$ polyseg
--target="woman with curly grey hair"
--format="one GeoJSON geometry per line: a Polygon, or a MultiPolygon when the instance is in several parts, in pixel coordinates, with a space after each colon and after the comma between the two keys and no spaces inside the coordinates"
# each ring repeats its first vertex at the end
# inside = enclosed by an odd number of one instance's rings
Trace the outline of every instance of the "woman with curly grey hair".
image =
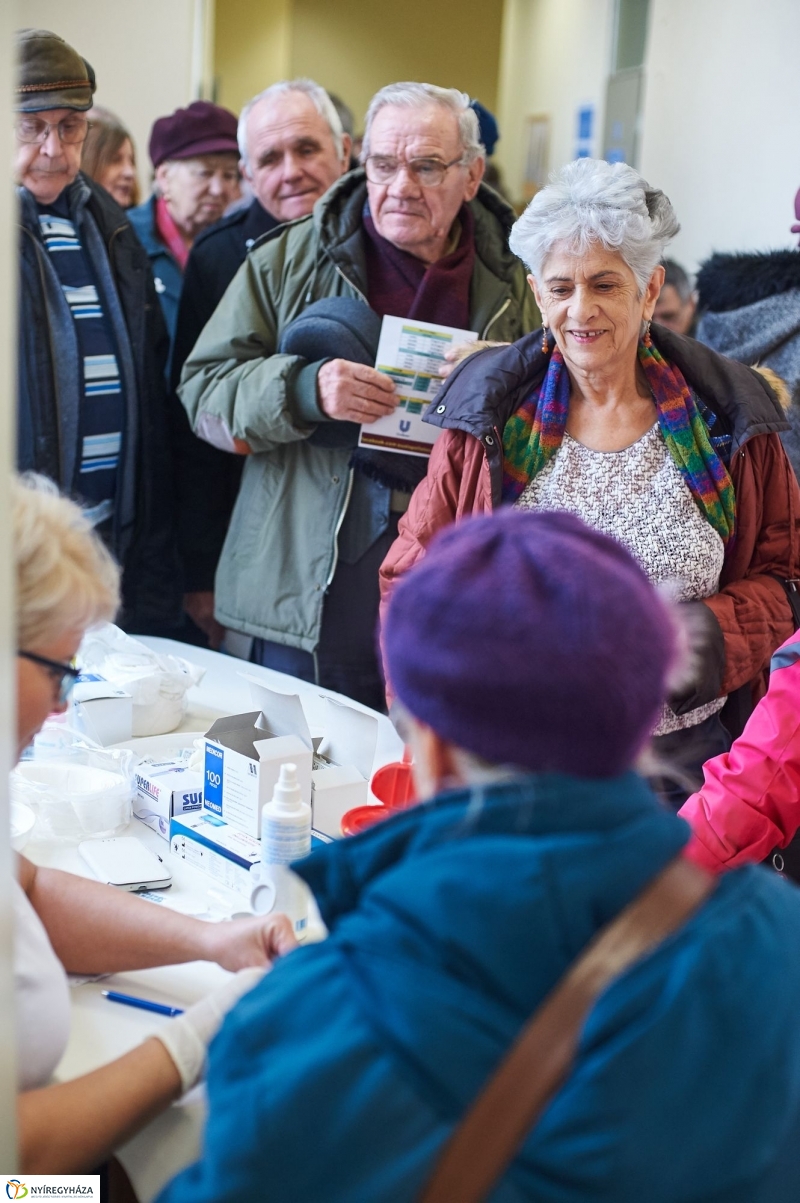
{"type": "Polygon", "coordinates": [[[420,556],[435,531],[449,522],[506,505],[532,510],[566,510],[626,545],[654,583],[664,583],[692,614],[697,652],[692,680],[665,705],[654,732],[657,755],[682,772],[683,782],[664,787],[675,804],[682,800],[706,758],[725,749],[763,691],[771,652],[792,633],[791,583],[800,568],[800,543],[795,528],[800,512],[800,489],[778,438],[788,425],[773,380],[650,322],[665,273],[659,261],[679,225],[669,200],[627,165],[580,159],[564,167],[534,199],[514,227],[509,245],[530,269],[528,279],[543,316],[543,328],[511,345],[487,348],[458,365],[425,418],[445,431],[434,446],[426,479],[416,492],[382,571],[383,591],[420,556]]]}

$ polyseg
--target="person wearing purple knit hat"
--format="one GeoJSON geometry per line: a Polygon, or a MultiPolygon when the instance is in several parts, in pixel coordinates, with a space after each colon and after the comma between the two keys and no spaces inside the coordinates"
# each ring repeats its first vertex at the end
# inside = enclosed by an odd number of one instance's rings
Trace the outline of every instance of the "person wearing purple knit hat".
{"type": "Polygon", "coordinates": [[[128,212],[129,218],[150,259],[171,342],[174,337],[184,272],[191,248],[198,234],[220,219],[228,208],[240,196],[239,155],[237,139],[237,119],[233,113],[208,101],[196,101],[154,122],[150,137],[149,151],[155,174],[155,195],[128,212]]]}
{"type": "MultiPolygon", "coordinates": [[[[422,1199],[443,1149],[532,1016],[590,943],[667,867],[698,880],[681,861],[689,827],[658,802],[632,766],[661,710],[679,641],[673,613],[623,546],[566,513],[508,511],[459,523],[436,538],[390,599],[384,633],[385,655],[411,738],[420,805],[398,812],[354,838],[333,841],[293,868],[312,888],[329,936],[282,959],[228,1016],[209,1051],[208,1117],[201,1158],[168,1185],[156,1203],[223,1203],[233,1197],[312,1203],[400,1203],[422,1199]],[[313,1115],[313,1156],[308,1156],[308,1117],[313,1115]]],[[[790,1198],[800,1121],[800,1028],[795,1020],[800,977],[800,896],[763,868],[728,873],[683,926],[624,973],[618,956],[594,952],[594,972],[605,967],[614,978],[586,1016],[568,1077],[529,1132],[523,1127],[507,1173],[480,1193],[440,1190],[436,1198],[539,1203],[782,1203],[790,1198]]],[[[499,1106],[470,1141],[465,1176],[478,1166],[513,1120],[499,1106]]]]}
{"type": "Polygon", "coordinates": [[[657,717],[676,643],[674,621],[642,571],[622,546],[567,513],[536,514],[532,521],[518,513],[504,513],[500,520],[478,519],[439,536],[434,554],[399,584],[388,611],[383,637],[387,670],[396,697],[410,716],[410,738],[418,752],[416,762],[428,785],[441,785],[448,773],[432,774],[432,765],[454,767],[445,751],[448,745],[493,764],[540,772],[568,772],[581,777],[612,777],[628,769],[647,740],[657,717]],[[576,709],[580,716],[580,733],[576,729],[576,709]]]}

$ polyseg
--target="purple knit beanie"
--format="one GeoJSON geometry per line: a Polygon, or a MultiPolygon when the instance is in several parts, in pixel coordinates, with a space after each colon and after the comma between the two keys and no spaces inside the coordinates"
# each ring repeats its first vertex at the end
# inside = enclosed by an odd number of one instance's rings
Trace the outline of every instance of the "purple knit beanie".
{"type": "Polygon", "coordinates": [[[451,527],[433,541],[424,559],[399,583],[391,599],[383,633],[388,674],[398,698],[411,714],[448,741],[495,764],[588,777],[611,777],[628,769],[653,729],[666,692],[665,681],[676,652],[676,633],[670,613],[630,554],[613,539],[592,530],[576,517],[562,512],[527,513],[509,509],[490,517],[472,518],[451,527]]]}

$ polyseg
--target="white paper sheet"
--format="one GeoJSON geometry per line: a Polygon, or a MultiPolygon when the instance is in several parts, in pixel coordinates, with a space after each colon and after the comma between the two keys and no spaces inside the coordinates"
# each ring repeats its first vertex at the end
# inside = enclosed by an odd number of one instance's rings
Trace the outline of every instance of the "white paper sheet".
{"type": "Polygon", "coordinates": [[[361,427],[359,446],[427,457],[441,429],[423,422],[422,416],[443,383],[438,371],[445,363],[445,352],[461,344],[476,341],[477,332],[385,315],[383,319],[375,367],[394,379],[400,400],[396,409],[391,415],[361,427]]]}

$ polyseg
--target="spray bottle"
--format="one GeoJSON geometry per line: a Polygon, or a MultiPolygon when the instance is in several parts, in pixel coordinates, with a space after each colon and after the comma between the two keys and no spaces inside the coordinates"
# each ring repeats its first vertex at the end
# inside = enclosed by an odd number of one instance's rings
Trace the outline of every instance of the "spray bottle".
{"type": "Polygon", "coordinates": [[[292,923],[295,936],[300,939],[305,935],[308,918],[308,889],[304,882],[290,870],[290,863],[308,855],[311,847],[311,807],[303,801],[295,763],[282,763],[271,801],[265,804],[262,811],[260,876],[251,894],[251,904],[255,913],[266,913],[273,910],[287,915],[292,923]]]}

